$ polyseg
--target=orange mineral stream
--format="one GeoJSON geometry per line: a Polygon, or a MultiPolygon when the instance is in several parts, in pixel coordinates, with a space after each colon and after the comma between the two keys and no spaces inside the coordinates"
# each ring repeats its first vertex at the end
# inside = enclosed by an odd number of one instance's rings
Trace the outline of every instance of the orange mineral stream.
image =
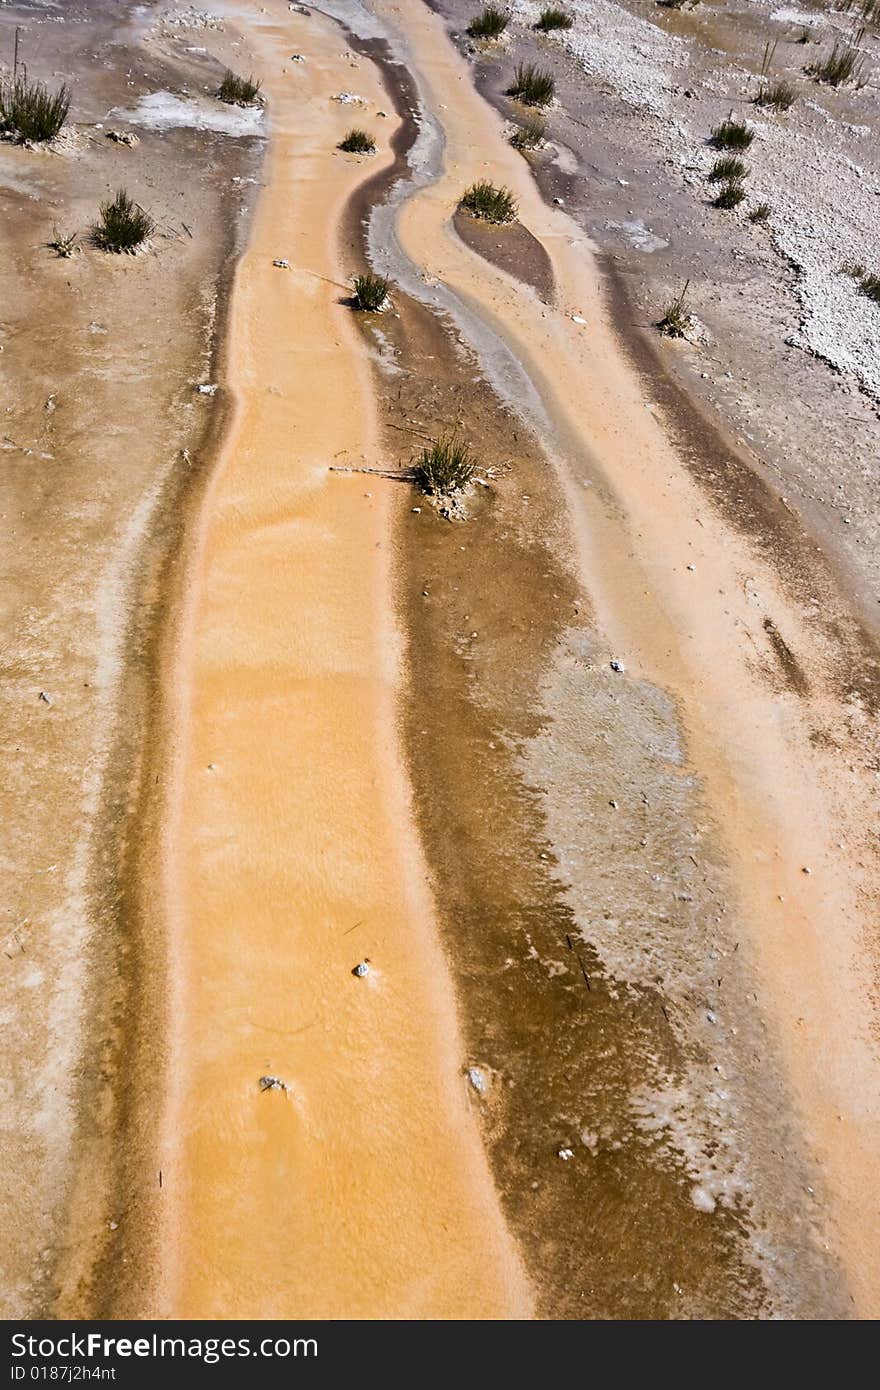
{"type": "Polygon", "coordinates": [[[325,19],[239,7],[269,100],[271,135],[267,171],[249,249],[239,265],[232,303],[227,383],[236,401],[235,419],[203,505],[180,627],[171,719],[177,735],[172,781],[176,789],[166,830],[167,896],[172,944],[173,1090],[164,1141],[163,1313],[177,1317],[517,1317],[531,1312],[530,1289],[502,1219],[469,1104],[453,1000],[401,771],[393,717],[399,654],[389,590],[389,496],[368,477],[327,471],[332,463],[381,464],[366,355],[344,299],[347,274],[334,247],[340,216],[354,186],[377,168],[336,152],[352,112],[331,97],[352,87],[391,110],[368,64],[352,65],[341,31],[325,19]],[[297,40],[308,45],[307,65],[281,73],[297,40]],[[266,1074],[280,1077],[290,1090],[259,1091],[266,1074]],[[370,975],[355,979],[351,969],[367,957],[370,975]]]}

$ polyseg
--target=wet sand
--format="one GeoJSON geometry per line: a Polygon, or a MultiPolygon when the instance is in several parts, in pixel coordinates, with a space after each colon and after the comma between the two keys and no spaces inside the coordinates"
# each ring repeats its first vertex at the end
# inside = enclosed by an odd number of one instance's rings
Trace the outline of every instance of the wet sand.
{"type": "MultiPolygon", "coordinates": [[[[352,319],[334,233],[351,190],[378,165],[341,156],[334,148],[353,118],[332,94],[352,87],[379,102],[375,73],[345,56],[339,30],[320,19],[291,18],[281,6],[267,18],[254,6],[248,34],[269,98],[272,123],[268,176],[249,247],[237,273],[230,326],[229,385],[237,399],[236,417],[206,501],[192,562],[190,602],[181,630],[172,720],[180,730],[167,839],[167,891],[175,965],[174,1096],[166,1127],[166,1313],[185,1317],[516,1317],[530,1312],[529,1287],[500,1215],[469,1104],[449,978],[439,946],[396,742],[393,708],[399,677],[399,643],[390,614],[388,523],[395,500],[366,477],[328,472],[330,463],[383,465],[367,368],[352,319]],[[303,72],[279,74],[290,47],[307,54],[303,72]],[[290,1089],[260,1092],[265,1074],[278,1076],[290,1089]],[[351,974],[360,960],[370,960],[366,979],[351,974]],[[291,270],[273,268],[275,257],[290,258],[291,270]]],[[[382,161],[392,122],[377,127],[382,161]]]]}

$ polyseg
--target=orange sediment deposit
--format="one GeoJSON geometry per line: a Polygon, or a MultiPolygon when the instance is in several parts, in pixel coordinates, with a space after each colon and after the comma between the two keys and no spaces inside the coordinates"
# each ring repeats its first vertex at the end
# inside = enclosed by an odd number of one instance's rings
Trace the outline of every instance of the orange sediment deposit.
{"type": "Polygon", "coordinates": [[[384,161],[393,120],[378,121],[379,155],[362,165],[335,151],[352,113],[333,96],[353,88],[374,112],[388,103],[371,65],[345,53],[342,31],[316,14],[307,20],[278,5],[238,7],[263,81],[272,127],[266,174],[250,244],[238,268],[230,317],[227,381],[237,408],[192,544],[169,716],[177,732],[166,842],[166,887],[173,961],[172,1093],[163,1138],[164,1224],[160,1307],[176,1317],[519,1317],[532,1310],[529,1286],[500,1212],[472,1113],[447,966],[437,940],[394,729],[399,650],[391,614],[388,527],[396,496],[364,475],[329,472],[330,464],[383,466],[366,356],[346,302],[348,273],[334,244],[342,212],[354,188],[384,161]],[[306,57],[294,76],[281,70],[294,48],[306,57]]]}
{"type": "Polygon", "coordinates": [[[442,122],[445,138],[442,175],[409,198],[397,220],[402,248],[429,282],[442,281],[510,346],[537,386],[558,434],[597,485],[584,489],[570,473],[565,479],[579,568],[605,638],[631,675],[654,681],[674,695],[684,723],[690,756],[724,836],[766,1010],[779,1037],[808,1144],[819,1160],[829,1197],[827,1238],[843,1259],[858,1310],[870,1316],[880,1308],[877,1219],[864,1205],[880,1176],[880,1072],[871,1021],[872,962],[861,929],[874,878],[851,850],[871,816],[870,783],[823,759],[811,735],[817,724],[832,728],[844,714],[831,669],[836,658],[805,606],[793,602],[773,563],[720,519],[672,446],[664,422],[615,342],[591,245],[564,211],[544,205],[522,160],[507,143],[501,121],[474,92],[470,70],[449,42],[442,21],[420,4],[375,6],[401,37],[426,104],[442,122]],[[521,221],[549,253],[556,286],[556,309],[461,244],[450,219],[462,190],[478,177],[506,184],[518,196],[521,221]],[[781,703],[778,686],[760,671],[769,631],[780,627],[817,679],[807,704],[781,703]]]}

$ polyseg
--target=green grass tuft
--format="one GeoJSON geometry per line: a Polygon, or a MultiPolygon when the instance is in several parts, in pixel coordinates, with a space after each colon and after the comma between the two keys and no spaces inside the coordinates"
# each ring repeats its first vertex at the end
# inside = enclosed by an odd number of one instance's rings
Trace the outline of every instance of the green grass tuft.
{"type": "Polygon", "coordinates": [[[391,288],[391,282],[386,277],[369,273],[354,277],[353,283],[356,308],[368,312],[379,312],[385,307],[388,300],[391,288]]]}
{"type": "Polygon", "coordinates": [[[523,151],[538,148],[544,140],[546,135],[546,123],[543,117],[537,115],[524,119],[511,138],[511,143],[516,149],[523,151]]]}
{"type": "Polygon", "coordinates": [[[515,219],[517,212],[517,203],[512,193],[506,187],[499,187],[482,180],[470,186],[462,195],[459,206],[475,217],[493,223],[508,223],[515,219]]]}
{"type": "Polygon", "coordinates": [[[745,163],[736,155],[729,154],[717,157],[708,175],[708,179],[713,182],[735,179],[742,180],[748,175],[749,171],[745,163]]]}
{"type": "Polygon", "coordinates": [[[769,107],[776,110],[787,111],[793,105],[797,98],[796,90],[788,83],[782,80],[762,85],[755,98],[755,102],[758,106],[769,107]]]}
{"type": "Polygon", "coordinates": [[[568,30],[573,28],[574,18],[563,9],[551,6],[543,9],[539,18],[534,27],[540,32],[548,33],[554,30],[568,30]]]}
{"type": "Polygon", "coordinates": [[[416,478],[424,490],[435,495],[447,495],[463,490],[471,481],[475,473],[477,461],[468,445],[453,433],[442,436],[423,450],[415,467],[416,478]]]}
{"type": "Polygon", "coordinates": [[[746,191],[744,183],[739,179],[731,179],[724,183],[714,200],[714,206],[721,209],[730,210],[742,203],[746,197],[746,191]]]}
{"type": "Polygon", "coordinates": [[[228,104],[243,106],[253,105],[257,99],[262,85],[260,80],[256,80],[251,76],[244,78],[237,76],[231,69],[227,68],[217,93],[220,100],[228,104]]]}
{"type": "Polygon", "coordinates": [[[19,139],[37,143],[47,141],[58,135],[64,124],[69,111],[71,96],[69,87],[64,83],[54,94],[42,83],[29,81],[25,78],[18,78],[12,82],[0,84],[0,118],[7,130],[19,139]]]}
{"type": "Polygon", "coordinates": [[[757,205],[749,212],[748,217],[750,222],[761,225],[766,224],[769,220],[772,210],[771,205],[765,201],[757,205]]]}
{"type": "Polygon", "coordinates": [[[546,106],[552,101],[555,93],[555,81],[551,73],[538,69],[534,64],[520,64],[517,68],[512,86],[507,91],[507,95],[517,98],[526,105],[537,106],[546,106]]]}
{"type": "Polygon", "coordinates": [[[361,129],[352,128],[337,147],[342,151],[360,154],[373,154],[376,150],[375,140],[369,134],[361,129]]]}
{"type": "Polygon", "coordinates": [[[687,292],[689,287],[689,281],[687,279],[679,296],[668,305],[661,320],[657,323],[657,328],[666,336],[677,338],[684,338],[691,323],[691,317],[686,305],[687,292]]]}
{"type": "Polygon", "coordinates": [[[831,52],[825,59],[808,66],[805,71],[817,80],[835,87],[843,86],[859,78],[863,61],[858,44],[846,39],[836,39],[831,52]]]}
{"type": "Polygon", "coordinates": [[[754,137],[754,132],[745,123],[730,117],[712,129],[710,143],[717,148],[728,149],[744,149],[749,147],[754,137]]]}
{"type": "Polygon", "coordinates": [[[155,228],[155,222],[151,215],[132,200],[124,190],[119,190],[112,201],[104,202],[100,208],[100,220],[93,229],[94,240],[103,249],[114,253],[133,252],[151,235],[155,228]]]}
{"type": "Polygon", "coordinates": [[[507,27],[509,20],[509,16],[507,12],[494,5],[488,5],[470,21],[466,32],[473,38],[492,39],[499,37],[507,27]]]}
{"type": "Polygon", "coordinates": [[[874,302],[880,305],[880,273],[876,273],[872,272],[863,276],[860,281],[860,291],[874,302]]]}

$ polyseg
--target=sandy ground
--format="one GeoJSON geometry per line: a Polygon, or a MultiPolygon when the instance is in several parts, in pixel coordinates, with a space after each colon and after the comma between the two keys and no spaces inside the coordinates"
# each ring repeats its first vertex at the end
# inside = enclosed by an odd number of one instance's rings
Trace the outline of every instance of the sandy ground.
{"type": "MultiPolygon", "coordinates": [[[[438,945],[394,734],[398,644],[390,618],[388,498],[365,489],[363,478],[329,473],[330,461],[381,460],[367,369],[347,304],[346,270],[329,236],[351,191],[372,169],[334,148],[350,125],[350,113],[332,97],[353,84],[353,69],[334,25],[285,13],[248,16],[248,33],[271,106],[272,151],[251,242],[237,274],[230,326],[229,384],[241,404],[207,499],[180,654],[178,805],[168,824],[170,921],[179,948],[174,1054],[179,1060],[167,1134],[167,1250],[176,1267],[165,1312],[186,1317],[512,1317],[530,1310],[528,1283],[503,1225],[467,1099],[449,981],[438,945]],[[303,73],[283,67],[291,46],[307,55],[303,73]],[[278,1076],[290,1090],[260,1091],[265,1074],[278,1076]],[[352,976],[360,960],[369,960],[369,976],[352,976]],[[291,258],[291,271],[272,267],[277,257],[291,258]]],[[[384,99],[373,72],[355,63],[358,89],[374,106],[384,99]]]]}
{"type": "Polygon", "coordinates": [[[101,1238],[127,1203],[119,1132],[130,1091],[130,1039],[142,1025],[151,1036],[149,1069],[160,1064],[162,1031],[149,1026],[152,990],[142,972],[144,949],[157,935],[142,917],[135,863],[142,842],[138,785],[153,703],[156,632],[165,567],[179,546],[184,500],[199,484],[210,450],[210,403],[195,397],[194,384],[208,379],[222,324],[223,289],[258,166],[260,142],[222,139],[188,128],[159,137],[144,131],[136,148],[113,145],[104,132],[123,123],[110,113],[148,91],[215,83],[217,65],[147,50],[136,6],[67,4],[64,14],[35,5],[5,5],[0,13],[0,52],[11,57],[13,26],[22,25],[21,55],[34,77],[68,76],[75,87],[70,126],[53,152],[0,144],[3,255],[0,259],[0,372],[3,384],[2,466],[3,594],[3,951],[0,984],[4,1028],[2,1114],[2,1307],[6,1317],[77,1304],[101,1238]],[[101,257],[86,240],[99,203],[121,185],[152,209],[160,225],[147,254],[133,258],[101,257]],[[60,260],[48,245],[55,226],[80,233],[78,255],[60,260]]]}
{"type": "MultiPolygon", "coordinates": [[[[6,1171],[39,1171],[36,1186],[19,1185],[10,1311],[186,1316],[831,1317],[878,1313],[877,1114],[875,774],[876,658],[842,555],[824,553],[720,420],[697,412],[647,338],[621,328],[626,293],[570,211],[547,200],[436,14],[417,2],[333,5],[343,27],[277,3],[158,7],[127,32],[146,73],[111,102],[142,135],[133,155],[168,190],[167,160],[213,158],[200,209],[238,226],[254,125],[218,128],[209,88],[220,61],[254,65],[264,78],[271,136],[264,187],[236,277],[223,356],[211,358],[213,324],[189,308],[222,288],[223,254],[179,230],[170,243],[180,274],[131,289],[147,257],[113,268],[120,347],[109,397],[70,391],[94,468],[52,474],[59,515],[91,518],[92,530],[67,551],[35,509],[10,590],[18,598],[46,576],[17,658],[49,720],[62,709],[37,659],[99,688],[90,719],[78,702],[45,763],[33,714],[19,737],[31,771],[12,799],[21,818],[39,795],[55,811],[51,857],[23,820],[8,861],[27,890],[12,932],[4,1006],[18,1017],[6,1171]],[[406,485],[329,466],[392,468],[453,423],[476,443],[487,476],[453,524],[406,485]],[[197,455],[193,381],[220,381],[227,431],[209,472],[171,490],[158,460],[197,455]],[[461,188],[478,176],[510,184],[520,200],[520,228],[478,240],[452,218],[461,188]],[[393,313],[361,323],[345,302],[348,274],[367,260],[397,281],[393,313]],[[333,147],[354,122],[378,135],[376,160],[358,162],[333,147]],[[163,430],[144,429],[143,396],[126,417],[118,385],[138,370],[163,430]],[[64,873],[64,894],[36,899],[41,870],[64,873]],[[92,410],[129,428],[101,448],[92,410]],[[192,333],[179,353],[155,332],[192,333]]],[[[2,146],[19,217],[26,215],[37,156],[2,146]]],[[[65,398],[60,388],[27,407],[41,463],[65,398]]],[[[21,401],[38,346],[14,364],[21,401]]],[[[90,251],[62,276],[103,274],[90,251]]],[[[17,232],[13,243],[33,280],[35,250],[17,232]]],[[[25,303],[15,324],[25,345],[34,310],[25,303]]],[[[58,358],[71,387],[86,366],[58,358]]],[[[22,673],[9,706],[24,709],[22,673]]]]}

